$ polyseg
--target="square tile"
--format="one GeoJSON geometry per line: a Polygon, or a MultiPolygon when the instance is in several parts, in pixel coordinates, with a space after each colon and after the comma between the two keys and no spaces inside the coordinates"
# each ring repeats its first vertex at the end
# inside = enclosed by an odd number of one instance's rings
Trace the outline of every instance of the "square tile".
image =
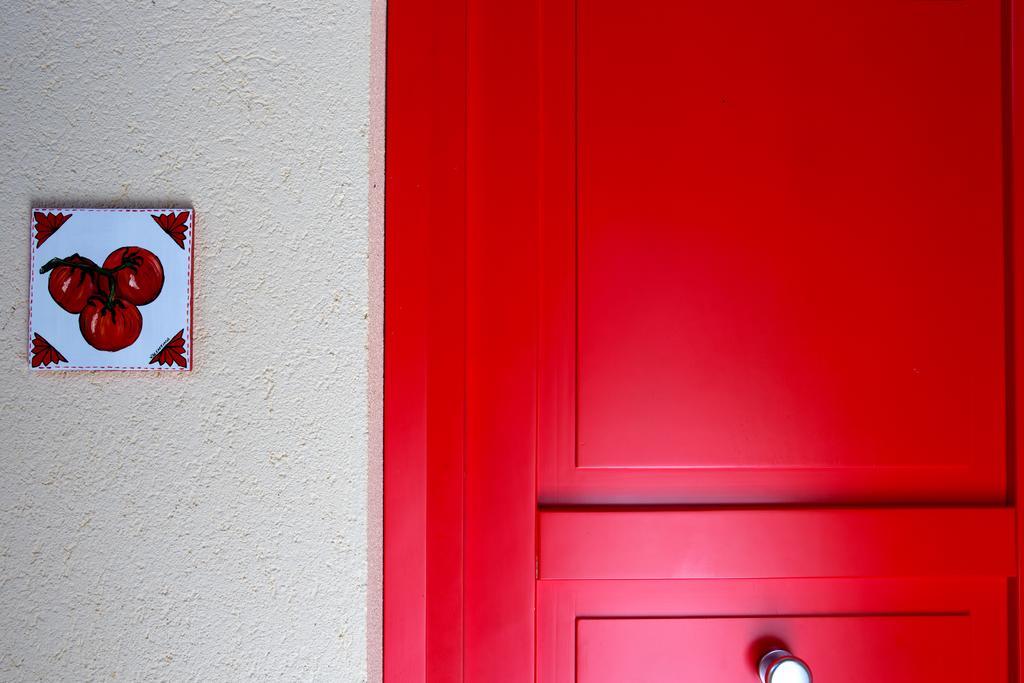
{"type": "Polygon", "coordinates": [[[189,208],[165,209],[116,209],[34,208],[31,217],[30,284],[28,344],[30,367],[34,370],[190,370],[192,366],[191,325],[192,319],[193,211],[189,208]]]}

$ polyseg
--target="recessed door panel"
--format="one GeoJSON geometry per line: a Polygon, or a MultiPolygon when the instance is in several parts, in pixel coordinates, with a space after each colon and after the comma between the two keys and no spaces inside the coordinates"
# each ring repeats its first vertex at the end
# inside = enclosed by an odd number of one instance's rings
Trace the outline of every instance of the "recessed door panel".
{"type": "Polygon", "coordinates": [[[764,654],[782,647],[808,663],[815,681],[899,683],[943,682],[984,683],[1008,680],[1009,668],[1005,581],[998,579],[815,579],[650,581],[646,580],[542,581],[538,584],[538,683],[672,682],[757,683],[757,663],[764,654]]]}
{"type": "Polygon", "coordinates": [[[970,619],[964,615],[916,616],[655,619],[582,619],[577,626],[578,683],[678,683],[682,681],[757,683],[756,660],[761,651],[783,645],[807,662],[815,679],[832,683],[921,683],[983,683],[1006,680],[1005,662],[992,661],[992,652],[974,652],[970,619]]]}
{"type": "Polygon", "coordinates": [[[547,177],[562,178],[570,165],[574,182],[558,187],[574,198],[572,211],[545,226],[546,247],[564,255],[547,258],[547,345],[568,344],[570,351],[543,349],[542,371],[562,378],[541,381],[573,385],[550,390],[549,420],[562,424],[569,405],[574,431],[543,442],[541,496],[547,502],[637,502],[1000,501],[1006,494],[1006,346],[1004,170],[1006,92],[999,0],[892,2],[651,2],[627,7],[604,0],[580,0],[574,11],[547,7],[548,79],[572,89],[573,97],[552,94],[548,101],[547,177]],[[563,136],[573,139],[572,156],[558,146],[563,136]]]}

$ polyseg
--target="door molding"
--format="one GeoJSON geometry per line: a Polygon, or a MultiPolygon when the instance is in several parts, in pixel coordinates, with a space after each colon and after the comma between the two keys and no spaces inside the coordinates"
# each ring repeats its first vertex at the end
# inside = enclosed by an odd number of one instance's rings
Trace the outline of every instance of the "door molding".
{"type": "Polygon", "coordinates": [[[466,194],[465,171],[465,2],[435,3],[416,1],[389,6],[386,89],[385,248],[384,510],[384,681],[461,680],[463,601],[463,497],[465,385],[465,238],[466,194]]]}
{"type": "Polygon", "coordinates": [[[540,3],[435,2],[412,0],[388,6],[386,165],[384,453],[384,680],[389,682],[486,680],[527,681],[534,678],[536,526],[536,291],[538,216],[538,58],[536,48],[540,3]]]}

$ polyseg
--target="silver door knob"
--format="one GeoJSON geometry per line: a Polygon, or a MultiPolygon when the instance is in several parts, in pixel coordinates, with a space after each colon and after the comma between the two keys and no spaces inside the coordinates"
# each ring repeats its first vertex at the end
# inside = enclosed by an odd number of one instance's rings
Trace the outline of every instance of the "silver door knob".
{"type": "Polygon", "coordinates": [[[762,683],[812,683],[812,677],[810,669],[806,663],[786,650],[778,649],[769,652],[762,657],[759,667],[759,674],[762,683]]]}

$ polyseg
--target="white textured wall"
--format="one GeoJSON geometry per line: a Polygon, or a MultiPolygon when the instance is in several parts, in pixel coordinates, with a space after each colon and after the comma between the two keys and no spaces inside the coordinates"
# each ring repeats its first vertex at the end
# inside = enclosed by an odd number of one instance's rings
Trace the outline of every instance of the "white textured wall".
{"type": "Polygon", "coordinates": [[[368,223],[370,0],[250,0],[239,2],[207,0],[16,0],[0,10],[0,451],[0,681],[119,681],[362,680],[377,667],[366,623],[377,624],[373,547],[380,521],[367,522],[368,505],[375,506],[378,462],[369,456],[368,416],[380,394],[368,375],[368,290],[368,223]],[[192,375],[52,374],[29,376],[25,356],[27,215],[32,205],[193,205],[197,213],[195,367],[192,375]],[[368,564],[373,608],[367,611],[368,564]]]}

